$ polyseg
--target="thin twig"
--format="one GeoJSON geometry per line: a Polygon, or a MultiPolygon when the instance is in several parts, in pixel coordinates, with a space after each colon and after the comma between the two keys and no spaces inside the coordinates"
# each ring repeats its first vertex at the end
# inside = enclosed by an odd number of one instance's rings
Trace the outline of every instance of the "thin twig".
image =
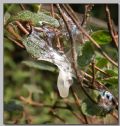
{"type": "Polygon", "coordinates": [[[54,12],[54,8],[52,3],[51,6],[51,13],[52,17],[55,17],[54,12]]]}
{"type": "Polygon", "coordinates": [[[58,115],[52,110],[50,113],[50,114],[64,123],[66,122],[64,118],[63,118],[58,115]]]}
{"type": "MultiPolygon", "coordinates": [[[[56,5],[65,23],[67,27],[71,41],[71,44],[72,56],[73,61],[76,61],[75,54],[75,47],[73,41],[74,43],[74,39],[73,36],[71,32],[71,29],[67,22],[67,20],[65,16],[62,11],[62,10],[59,5],[58,3],[57,5],[56,5]]],[[[76,64],[77,63],[73,62],[72,61],[74,69],[76,69],[76,66],[75,68],[76,64]]]]}
{"type": "Polygon", "coordinates": [[[29,33],[23,26],[19,21],[15,21],[15,22],[20,29],[27,35],[29,35],[29,33]]]}
{"type": "MultiPolygon", "coordinates": [[[[106,87],[98,81],[96,79],[95,81],[95,85],[93,86],[97,86],[97,89],[103,89],[106,90],[104,89],[108,90],[108,88],[106,87]]],[[[87,73],[83,71],[82,71],[86,77],[92,80],[94,78],[92,76],[87,73]]]]}
{"type": "MultiPolygon", "coordinates": [[[[95,85],[94,86],[98,88],[95,90],[107,90],[108,91],[114,96],[113,93],[103,84],[96,80],[95,81],[95,85]]],[[[89,78],[90,79],[92,79],[92,76],[87,73],[84,72],[85,76],[89,78]]],[[[118,101],[115,96],[114,99],[115,97],[115,101],[116,109],[118,109],[118,101]]],[[[90,88],[89,86],[88,88],[90,88]]],[[[82,70],[82,72],[83,72],[83,71],[82,70]]],[[[91,88],[92,90],[92,87],[91,88]]],[[[93,89],[94,89],[94,88],[93,87],[93,89]]]]}
{"type": "Polygon", "coordinates": [[[67,103],[66,104],[68,107],[71,113],[80,121],[84,124],[85,123],[83,119],[82,117],[81,119],[81,116],[74,112],[74,111],[71,106],[67,103]]]}
{"type": "Polygon", "coordinates": [[[76,16],[76,14],[75,15],[73,9],[67,3],[66,6],[63,4],[64,7],[65,8],[67,9],[68,8],[72,13],[74,17],[77,21],[80,21],[79,18],[76,16]],[[66,7],[67,7],[67,8],[66,7]]]}
{"type": "Polygon", "coordinates": [[[81,26],[84,26],[86,24],[91,11],[94,5],[95,4],[88,4],[86,5],[85,6],[85,10],[83,20],[81,24],[81,26]]]}
{"type": "MultiPolygon", "coordinates": [[[[42,107],[53,108],[53,106],[51,105],[47,105],[45,104],[32,101],[32,98],[31,100],[23,97],[24,96],[20,96],[19,99],[25,103],[26,103],[35,107],[40,107],[38,108],[42,107]],[[30,101],[29,102],[29,100],[30,100],[30,101]]],[[[60,106],[56,105],[55,104],[54,109],[56,108],[65,110],[63,109],[65,109],[71,112],[76,118],[82,122],[83,122],[83,121],[79,115],[74,112],[74,111],[68,103],[65,104],[68,106],[60,106]]]]}
{"type": "MultiPolygon", "coordinates": [[[[54,30],[55,34],[55,38],[57,43],[57,48],[61,51],[63,51],[63,49],[61,45],[59,37],[56,32],[56,30],[54,30]]],[[[51,13],[52,17],[56,18],[55,17],[54,7],[52,3],[51,5],[51,13]]]]}
{"type": "Polygon", "coordinates": [[[56,118],[57,118],[61,121],[65,123],[65,120],[63,118],[56,114],[55,109],[55,107],[58,102],[59,101],[55,101],[54,105],[52,107],[48,113],[56,118]]]}
{"type": "Polygon", "coordinates": [[[26,48],[21,44],[19,44],[21,43],[17,41],[12,38],[7,36],[8,39],[12,41],[17,45],[22,48],[26,48]]]}
{"type": "Polygon", "coordinates": [[[21,10],[26,10],[23,4],[20,4],[20,7],[23,9],[21,10]]]}
{"type": "Polygon", "coordinates": [[[106,9],[105,7],[108,23],[107,21],[109,31],[111,35],[113,41],[117,49],[118,49],[118,42],[116,38],[115,37],[113,25],[112,26],[112,21],[110,11],[108,7],[108,5],[106,5],[106,9]]]}
{"type": "Polygon", "coordinates": [[[80,107],[80,101],[77,95],[73,89],[71,86],[71,88],[72,94],[74,98],[76,104],[78,108],[84,119],[85,124],[88,124],[87,118],[82,111],[80,107]]]}
{"type": "Polygon", "coordinates": [[[111,113],[110,113],[117,121],[119,117],[117,116],[119,115],[114,112],[113,112],[111,113]]]}
{"type": "Polygon", "coordinates": [[[60,4],[56,4],[57,7],[65,23],[67,27],[68,32],[71,40],[71,46],[72,50],[71,48],[72,52],[72,56],[73,62],[72,61],[74,71],[75,71],[76,76],[79,84],[83,91],[86,95],[93,103],[97,104],[96,101],[95,102],[84,88],[81,82],[81,79],[79,75],[80,75],[78,69],[77,71],[77,66],[75,52],[75,46],[73,45],[75,45],[74,41],[75,43],[74,39],[73,34],[72,34],[70,26],[69,26],[65,16],[64,15],[64,14],[60,6],[58,5],[60,4]]]}
{"type": "Polygon", "coordinates": [[[93,73],[92,80],[92,84],[94,87],[95,83],[95,63],[93,59],[92,66],[92,75],[93,73]]]}
{"type": "Polygon", "coordinates": [[[95,65],[94,64],[94,68],[100,72],[106,75],[107,76],[112,76],[110,75],[95,65]]]}
{"type": "MultiPolygon", "coordinates": [[[[73,64],[74,66],[74,70],[75,70],[78,81],[81,86],[82,89],[86,95],[93,103],[97,104],[97,102],[91,98],[91,97],[86,91],[81,83],[82,82],[80,76],[79,77],[79,72],[77,71],[77,67],[75,65],[77,64],[73,64]]],[[[71,33],[69,26],[67,23],[67,21],[66,21],[63,13],[62,12],[61,8],[60,8],[58,4],[57,6],[61,14],[64,18],[63,18],[67,26],[69,34],[70,33],[71,33]]],[[[96,86],[100,86],[97,88],[100,89],[104,87],[105,90],[106,88],[106,87],[102,85],[98,82],[96,80],[96,84],[99,84],[96,86]]],[[[73,34],[70,34],[71,42],[74,43],[74,39],[72,35],[73,34]]],[[[91,78],[92,78],[90,75],[88,76],[91,78]]],[[[74,57],[73,60],[74,61],[75,61],[74,57]]],[[[89,75],[86,73],[85,73],[85,74],[89,75]]],[[[69,14],[68,11],[67,13],[69,14]]],[[[73,43],[72,45],[74,45],[73,43]]],[[[72,51],[74,51],[73,49],[72,51]]],[[[77,21],[77,23],[78,23],[78,22],[77,21]]],[[[78,24],[78,26],[79,26],[79,25],[78,24]]],[[[86,32],[85,31],[85,33],[86,33],[86,32]]],[[[89,35],[88,34],[88,36],[89,36],[89,35]]],[[[73,54],[74,56],[74,53],[73,54]]],[[[109,91],[109,90],[108,89],[108,91],[109,91]]]]}
{"type": "Polygon", "coordinates": [[[79,22],[75,19],[73,15],[75,15],[75,13],[74,12],[70,10],[68,11],[66,10],[69,15],[76,25],[81,32],[93,43],[104,57],[110,62],[117,67],[118,67],[118,64],[109,57],[102,49],[98,43],[97,45],[97,43],[85,30],[80,26],[79,22]]]}
{"type": "MultiPolygon", "coordinates": [[[[43,104],[44,103],[39,103],[31,100],[23,97],[24,96],[20,96],[19,99],[24,102],[33,106],[38,107],[43,107],[52,108],[54,106],[43,104]]],[[[67,109],[69,108],[65,106],[57,106],[57,104],[54,108],[67,109]]]]}
{"type": "Polygon", "coordinates": [[[22,39],[21,38],[21,36],[15,32],[12,26],[13,25],[9,25],[6,27],[9,32],[18,40],[22,39]]]}
{"type": "Polygon", "coordinates": [[[72,94],[78,107],[80,107],[80,101],[77,95],[73,89],[71,86],[71,88],[72,94]]]}

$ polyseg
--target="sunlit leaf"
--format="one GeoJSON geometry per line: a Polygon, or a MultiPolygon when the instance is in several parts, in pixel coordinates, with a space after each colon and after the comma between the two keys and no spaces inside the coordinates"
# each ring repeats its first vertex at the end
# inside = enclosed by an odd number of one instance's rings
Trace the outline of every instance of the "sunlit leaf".
{"type": "Polygon", "coordinates": [[[112,39],[108,31],[102,30],[98,30],[100,31],[93,32],[91,36],[92,36],[92,37],[97,43],[102,45],[107,44],[109,44],[112,40],[112,39]]]}
{"type": "Polygon", "coordinates": [[[12,16],[9,20],[9,22],[17,20],[22,21],[28,21],[32,23],[34,25],[38,25],[39,26],[43,24],[41,23],[45,23],[51,25],[55,27],[59,27],[60,26],[58,20],[50,16],[45,14],[42,12],[36,13],[26,10],[27,11],[22,11],[18,13],[17,14],[16,16],[12,16]]]}
{"type": "Polygon", "coordinates": [[[99,58],[97,61],[96,66],[98,66],[100,68],[106,67],[108,62],[107,59],[103,58],[99,58]]]}

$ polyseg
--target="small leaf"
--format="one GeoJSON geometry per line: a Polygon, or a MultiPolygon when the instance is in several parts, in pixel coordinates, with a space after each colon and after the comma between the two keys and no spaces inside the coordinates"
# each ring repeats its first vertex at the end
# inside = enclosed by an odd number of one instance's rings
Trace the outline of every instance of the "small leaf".
{"type": "Polygon", "coordinates": [[[81,108],[84,114],[88,116],[95,116],[93,115],[99,116],[103,116],[105,114],[102,108],[93,103],[88,99],[85,99],[81,106],[81,108]]]}
{"type": "Polygon", "coordinates": [[[118,76],[118,69],[117,71],[113,70],[105,70],[105,72],[111,76],[118,76]]]}
{"type": "Polygon", "coordinates": [[[36,25],[40,26],[42,24],[40,23],[45,23],[55,27],[59,27],[60,26],[58,20],[52,17],[41,12],[37,13],[36,13],[26,10],[27,11],[22,11],[18,13],[17,14],[16,16],[12,16],[9,20],[9,22],[17,20],[22,21],[28,21],[32,23],[32,24],[36,26],[36,25]]]}
{"type": "Polygon", "coordinates": [[[90,42],[86,42],[83,46],[80,53],[82,54],[78,54],[78,63],[79,67],[84,67],[88,65],[91,61],[94,55],[94,51],[92,46],[90,42]]]}
{"type": "Polygon", "coordinates": [[[107,59],[103,58],[99,58],[97,61],[96,66],[100,68],[106,67],[108,62],[107,59]]]}
{"type": "Polygon", "coordinates": [[[112,41],[112,39],[108,31],[102,30],[98,30],[100,31],[93,32],[91,36],[97,43],[101,45],[108,44],[112,41]]]}
{"type": "Polygon", "coordinates": [[[119,56],[118,50],[115,50],[117,49],[110,45],[103,45],[105,46],[101,46],[104,52],[105,51],[114,61],[118,62],[119,56]]]}
{"type": "Polygon", "coordinates": [[[115,77],[111,77],[103,79],[102,78],[102,82],[111,84],[112,85],[118,85],[118,77],[114,76],[115,77]]]}
{"type": "Polygon", "coordinates": [[[23,61],[22,63],[30,67],[36,68],[41,70],[45,70],[53,72],[56,70],[55,66],[50,63],[43,61],[23,61]]]}

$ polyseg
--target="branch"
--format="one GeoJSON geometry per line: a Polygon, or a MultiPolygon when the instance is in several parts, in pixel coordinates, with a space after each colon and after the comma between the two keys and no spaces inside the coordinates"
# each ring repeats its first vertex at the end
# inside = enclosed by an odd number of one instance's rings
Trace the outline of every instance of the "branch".
{"type": "MultiPolygon", "coordinates": [[[[53,108],[53,106],[51,105],[47,105],[45,104],[32,101],[32,99],[26,98],[25,98],[22,96],[20,96],[19,99],[25,103],[31,105],[35,107],[40,107],[38,108],[42,107],[53,108]]],[[[58,108],[56,109],[63,109],[64,110],[65,109],[69,111],[79,120],[83,123],[84,123],[80,116],[76,113],[74,111],[71,106],[67,103],[65,104],[68,106],[60,106],[56,105],[55,104],[54,109],[58,108]]]]}
{"type": "Polygon", "coordinates": [[[11,40],[13,42],[18,46],[22,48],[26,48],[21,44],[19,44],[21,43],[17,41],[12,38],[7,36],[7,39],[11,40]]]}
{"type": "Polygon", "coordinates": [[[7,26],[6,29],[18,40],[22,39],[21,38],[21,36],[15,32],[11,24],[7,26]]]}
{"type": "MultiPolygon", "coordinates": [[[[57,34],[55,29],[53,29],[55,33],[55,37],[57,44],[56,48],[57,47],[60,51],[63,51],[63,49],[60,42],[59,36],[57,34]]],[[[55,17],[54,6],[55,5],[51,4],[51,13],[52,17],[56,18],[55,17]]]]}
{"type": "MultiPolygon", "coordinates": [[[[31,100],[23,97],[24,96],[20,96],[19,99],[25,103],[29,104],[36,107],[43,107],[52,108],[53,106],[51,105],[47,105],[45,104],[32,101],[32,98],[31,100]]],[[[55,108],[64,109],[68,109],[68,107],[64,106],[56,106],[58,105],[54,106],[54,109],[55,108]]]]}
{"type": "Polygon", "coordinates": [[[80,111],[80,112],[82,115],[84,119],[85,124],[88,124],[87,118],[86,115],[85,116],[80,107],[80,101],[77,95],[73,89],[71,86],[71,88],[72,94],[74,99],[77,106],[80,111]]]}
{"type": "Polygon", "coordinates": [[[55,5],[51,4],[51,13],[52,17],[55,17],[54,12],[54,6],[55,5]]]}
{"type": "Polygon", "coordinates": [[[93,73],[92,80],[92,84],[94,87],[95,83],[95,63],[93,59],[92,66],[92,75],[93,73]]]}
{"type": "MultiPolygon", "coordinates": [[[[85,10],[83,20],[81,24],[81,26],[84,26],[87,22],[89,16],[93,6],[95,5],[93,4],[89,4],[85,5],[85,10]]],[[[68,7],[69,7],[69,6],[68,5],[68,7]]]]}
{"type": "Polygon", "coordinates": [[[19,21],[15,21],[15,22],[20,29],[27,35],[29,35],[29,33],[23,26],[19,21]]]}
{"type": "Polygon", "coordinates": [[[23,4],[20,4],[20,6],[22,10],[26,10],[23,4]]]}
{"type": "Polygon", "coordinates": [[[54,119],[54,117],[58,119],[64,123],[66,122],[65,119],[56,114],[56,111],[55,113],[52,109],[49,113],[50,114],[53,116],[54,119]]]}
{"type": "Polygon", "coordinates": [[[109,63],[110,62],[117,67],[118,67],[118,64],[109,57],[102,49],[98,43],[97,45],[97,43],[85,30],[80,26],[79,22],[75,19],[73,15],[75,15],[75,13],[74,12],[70,10],[68,12],[68,8],[67,10],[65,9],[69,15],[76,25],[81,32],[94,44],[103,56],[107,59],[108,59],[109,63]]]}
{"type": "Polygon", "coordinates": [[[113,28],[111,16],[110,11],[108,7],[108,5],[106,5],[106,9],[105,7],[108,23],[107,21],[109,31],[111,35],[113,41],[117,49],[118,49],[118,42],[115,36],[114,32],[114,28],[113,28]]]}
{"type": "Polygon", "coordinates": [[[60,6],[59,5],[58,3],[57,5],[56,5],[65,23],[67,27],[68,32],[71,40],[71,46],[72,50],[71,48],[72,52],[72,56],[73,62],[72,61],[74,71],[75,71],[76,76],[79,84],[83,91],[86,95],[93,103],[97,104],[96,101],[94,101],[84,88],[82,82],[81,84],[82,81],[79,75],[80,75],[78,69],[77,71],[77,66],[75,54],[76,52],[75,53],[75,48],[74,44],[75,46],[75,41],[73,35],[71,31],[71,29],[68,22],[67,21],[65,16],[60,6]]]}

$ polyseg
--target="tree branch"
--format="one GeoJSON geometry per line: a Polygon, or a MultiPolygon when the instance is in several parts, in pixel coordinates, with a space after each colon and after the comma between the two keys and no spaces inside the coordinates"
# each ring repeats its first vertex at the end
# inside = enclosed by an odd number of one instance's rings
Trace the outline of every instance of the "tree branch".
{"type": "Polygon", "coordinates": [[[113,41],[117,49],[118,49],[118,42],[115,36],[114,32],[114,28],[113,28],[111,16],[110,11],[108,7],[108,5],[106,5],[106,9],[105,7],[108,23],[107,21],[109,31],[111,35],[113,41]]]}
{"type": "Polygon", "coordinates": [[[93,43],[104,57],[110,62],[117,67],[118,67],[118,64],[109,57],[102,49],[99,45],[100,44],[96,44],[98,43],[85,31],[80,25],[79,22],[75,19],[73,15],[75,15],[75,13],[74,12],[70,10],[68,12],[68,9],[66,10],[69,15],[76,25],[81,32],[93,43]]]}

